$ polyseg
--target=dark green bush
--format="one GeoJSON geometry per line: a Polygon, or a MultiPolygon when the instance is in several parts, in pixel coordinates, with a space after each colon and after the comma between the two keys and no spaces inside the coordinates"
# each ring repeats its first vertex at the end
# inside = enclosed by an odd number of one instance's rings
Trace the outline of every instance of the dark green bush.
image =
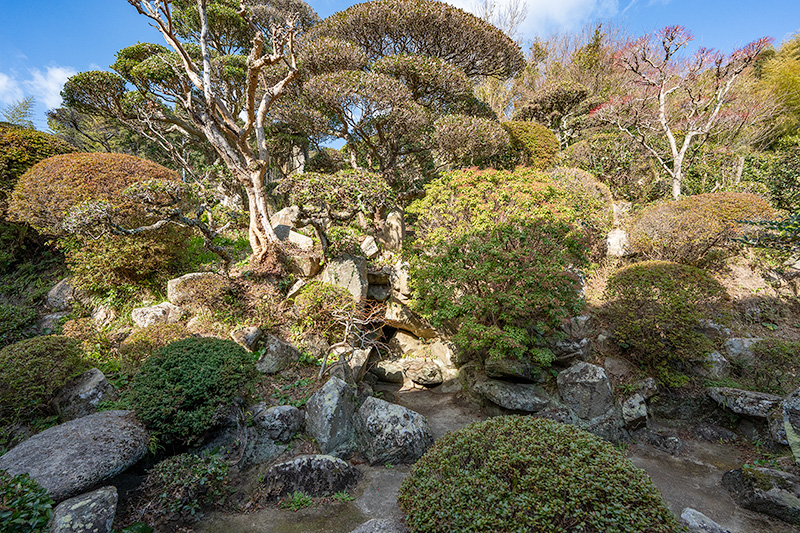
{"type": "Polygon", "coordinates": [[[754,357],[750,360],[732,360],[732,377],[743,388],[785,396],[794,391],[800,384],[800,342],[777,339],[764,339],[754,344],[751,349],[754,357]]]}
{"type": "Polygon", "coordinates": [[[226,495],[226,488],[229,481],[228,473],[229,467],[226,461],[218,455],[197,455],[185,453],[164,460],[155,465],[146,478],[139,492],[137,506],[146,509],[141,519],[160,530],[170,529],[178,524],[190,522],[202,509],[221,502],[226,495]]]}
{"type": "Polygon", "coordinates": [[[251,356],[240,346],[232,341],[213,338],[189,338],[174,342],[160,349],[143,364],[139,374],[135,376],[128,398],[138,416],[148,428],[155,432],[163,444],[194,444],[201,442],[207,431],[214,427],[222,410],[230,406],[237,396],[248,392],[256,377],[255,363],[251,356]]]}
{"type": "Polygon", "coordinates": [[[0,529],[5,533],[33,533],[47,531],[48,524],[53,515],[54,501],[48,496],[46,491],[27,474],[12,476],[5,471],[0,470],[0,529]]]}
{"type": "Polygon", "coordinates": [[[712,341],[696,329],[701,319],[719,319],[716,314],[723,312],[728,297],[724,287],[703,270],[682,264],[660,261],[647,261],[629,266],[619,270],[608,281],[602,313],[610,323],[626,357],[644,369],[658,372],[664,382],[681,370],[682,362],[696,358],[714,349],[712,341]]]}
{"type": "Polygon", "coordinates": [[[0,346],[5,346],[23,339],[25,333],[35,322],[37,313],[35,309],[27,307],[23,307],[12,305],[0,304],[0,346]]]}
{"type": "Polygon", "coordinates": [[[767,202],[757,195],[746,193],[723,192],[689,196],[648,207],[637,215],[630,227],[630,240],[632,249],[646,258],[673,261],[700,267],[712,265],[724,256],[725,251],[736,245],[731,239],[742,237],[750,226],[739,223],[743,220],[759,221],[768,220],[774,212],[767,202]]]}
{"type": "Polygon", "coordinates": [[[88,369],[90,365],[84,358],[78,341],[67,337],[51,335],[31,338],[7,346],[0,351],[0,421],[30,420],[49,411],[47,403],[55,392],[71,378],[88,369]]]}
{"type": "Polygon", "coordinates": [[[330,148],[323,148],[309,159],[304,168],[305,172],[314,172],[328,174],[333,174],[350,166],[345,161],[343,156],[340,151],[330,148]]]}
{"type": "Polygon", "coordinates": [[[413,532],[449,532],[458,531],[520,533],[537,531],[602,533],[608,531],[638,533],[676,532],[682,530],[645,472],[633,466],[620,450],[595,436],[574,427],[547,420],[529,417],[509,416],[472,424],[439,439],[413,467],[401,486],[398,502],[406,517],[406,523],[413,532]]]}

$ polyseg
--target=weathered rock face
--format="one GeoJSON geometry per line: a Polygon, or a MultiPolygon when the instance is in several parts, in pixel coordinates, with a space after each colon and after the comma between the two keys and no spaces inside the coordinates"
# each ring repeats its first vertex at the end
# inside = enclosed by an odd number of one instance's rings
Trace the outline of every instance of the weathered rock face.
{"type": "Polygon", "coordinates": [[[589,337],[592,330],[592,320],[590,315],[580,315],[570,319],[562,325],[562,330],[572,339],[580,339],[589,337]]]}
{"type": "Polygon", "coordinates": [[[765,468],[756,468],[746,467],[727,472],[723,475],[722,484],[729,490],[736,501],[744,508],[765,514],[795,525],[800,525],[800,478],[789,473],[765,468]]]}
{"type": "Polygon", "coordinates": [[[396,297],[390,297],[386,304],[385,323],[398,329],[408,331],[417,337],[428,339],[433,338],[437,335],[430,324],[415,313],[396,297]]]}
{"type": "Polygon", "coordinates": [[[58,311],[65,310],[71,307],[76,299],[79,299],[83,296],[73,288],[70,278],[65,278],[52,287],[48,292],[45,299],[47,306],[54,310],[58,311]]]}
{"type": "Polygon", "coordinates": [[[267,334],[263,338],[263,342],[264,352],[256,363],[257,370],[265,374],[274,374],[283,370],[292,363],[299,361],[300,355],[300,351],[292,345],[272,335],[267,334]]]}
{"type": "Polygon", "coordinates": [[[421,351],[425,348],[425,344],[418,338],[414,335],[404,330],[398,330],[388,344],[390,350],[396,355],[400,356],[421,351]]]}
{"type": "Polygon", "coordinates": [[[50,533],[108,533],[112,531],[112,525],[115,517],[118,499],[117,489],[113,486],[108,486],[94,491],[74,497],[62,502],[55,508],[51,525],[50,533]]]}
{"type": "Polygon", "coordinates": [[[263,403],[253,408],[253,424],[265,430],[268,437],[273,440],[280,442],[287,442],[302,428],[304,420],[304,415],[301,410],[293,406],[275,406],[268,408],[263,403]]]}
{"type": "Polygon", "coordinates": [[[210,288],[223,291],[228,289],[230,285],[229,280],[223,276],[210,272],[198,272],[186,274],[178,278],[172,279],[167,282],[167,298],[171,304],[189,309],[196,309],[200,307],[196,301],[198,287],[210,288]]]}
{"type": "Polygon", "coordinates": [[[758,342],[764,340],[761,338],[731,338],[724,342],[724,349],[728,358],[729,359],[747,361],[752,361],[755,356],[752,350],[752,346],[758,342]]]}
{"type": "Polygon", "coordinates": [[[381,302],[388,300],[391,295],[390,287],[386,285],[376,285],[370,284],[368,288],[367,297],[369,299],[381,302]]]}
{"type": "Polygon", "coordinates": [[[374,237],[371,236],[367,236],[360,246],[362,253],[369,259],[376,257],[380,253],[380,249],[374,237]]]}
{"type": "Polygon", "coordinates": [[[368,397],[359,409],[356,418],[356,438],[360,449],[371,464],[388,463],[397,464],[412,463],[421,457],[433,442],[432,433],[425,417],[416,412],[374,397],[368,397]]]}
{"type": "Polygon", "coordinates": [[[440,369],[435,363],[428,361],[411,359],[404,361],[403,367],[408,378],[415,383],[423,386],[430,387],[438,385],[443,382],[443,377],[440,369]]]}
{"type": "Polygon", "coordinates": [[[603,368],[582,361],[559,373],[557,377],[558,388],[563,400],[580,418],[589,419],[602,415],[610,410],[613,406],[613,395],[609,381],[603,368]]]}
{"type": "Polygon", "coordinates": [[[731,533],[729,531],[712,520],[708,517],[696,510],[691,508],[684,508],[680,517],[689,529],[689,533],[731,533]]]}
{"type": "Polygon", "coordinates": [[[326,496],[341,492],[350,490],[355,487],[361,476],[361,472],[343,460],[327,455],[307,455],[296,457],[288,461],[274,465],[264,475],[265,492],[272,497],[280,497],[299,491],[311,496],[326,496]]]}
{"type": "Polygon", "coordinates": [[[70,315],[70,311],[61,311],[54,313],[48,314],[39,319],[37,323],[38,331],[42,334],[50,334],[61,324],[64,319],[70,315]]]}
{"type": "Polygon", "coordinates": [[[726,358],[718,351],[713,351],[698,358],[691,362],[692,370],[695,375],[712,379],[721,379],[730,375],[730,364],[726,358]]]}
{"type": "Polygon", "coordinates": [[[352,388],[342,380],[336,377],[331,377],[328,382],[309,399],[306,405],[306,418],[305,423],[307,433],[315,439],[320,449],[327,454],[342,456],[351,452],[354,444],[353,419],[355,412],[355,394],[352,388]]]}
{"type": "Polygon", "coordinates": [[[118,398],[117,392],[110,384],[103,373],[98,368],[92,368],[66,384],[57,392],[52,401],[52,405],[59,414],[62,420],[67,421],[76,419],[96,412],[98,403],[104,400],[114,400],[118,398]]]}
{"type": "Polygon", "coordinates": [[[242,346],[247,350],[251,352],[254,351],[263,335],[263,333],[261,329],[255,326],[250,326],[234,330],[230,334],[232,340],[242,346]]]}
{"type": "Polygon", "coordinates": [[[164,323],[177,323],[184,315],[184,311],[179,307],[167,301],[157,305],[147,307],[137,308],[132,311],[131,317],[136,326],[141,327],[147,327],[155,324],[164,323]]]}
{"type": "Polygon", "coordinates": [[[724,387],[713,387],[708,389],[709,396],[718,403],[737,414],[762,418],[768,418],[771,411],[780,405],[783,399],[779,396],[765,393],[756,392],[724,387]]]}
{"type": "Polygon", "coordinates": [[[326,265],[321,276],[321,281],[335,285],[345,289],[349,292],[355,301],[360,301],[367,298],[368,282],[366,266],[366,262],[364,258],[346,255],[332,260],[326,265]]]}
{"type": "Polygon", "coordinates": [[[646,423],[648,414],[647,407],[644,397],[640,394],[636,393],[625,401],[622,406],[622,416],[626,426],[633,428],[642,426],[646,423]]]}
{"type": "Polygon", "coordinates": [[[351,375],[356,383],[360,382],[363,378],[367,370],[369,362],[373,352],[373,349],[353,349],[347,360],[351,375]]]}
{"type": "Polygon", "coordinates": [[[278,444],[271,438],[268,430],[258,425],[248,426],[238,425],[232,420],[220,429],[199,448],[198,452],[209,452],[218,453],[230,463],[240,468],[245,468],[255,465],[263,464],[272,461],[286,451],[287,446],[278,444]]]}
{"type": "Polygon", "coordinates": [[[468,359],[463,356],[452,343],[440,339],[430,345],[431,356],[436,360],[440,362],[442,366],[455,369],[463,365],[468,362],[468,359]]]}
{"type": "Polygon", "coordinates": [[[404,302],[410,297],[412,292],[410,287],[409,262],[399,261],[392,266],[389,279],[393,293],[400,301],[404,302]]]}
{"type": "Polygon", "coordinates": [[[405,229],[403,213],[401,209],[393,209],[387,215],[384,224],[383,230],[377,237],[378,242],[387,250],[398,251],[402,249],[403,242],[405,238],[405,229]]]}
{"type": "Polygon", "coordinates": [[[528,360],[524,361],[515,359],[500,359],[488,358],[485,362],[485,372],[488,377],[499,379],[508,379],[516,381],[535,382],[538,380],[541,374],[541,368],[537,366],[532,362],[528,360]]]}
{"type": "Polygon", "coordinates": [[[400,364],[390,361],[379,361],[369,370],[381,381],[392,383],[404,383],[404,374],[402,366],[400,364]]]}
{"type": "Polygon", "coordinates": [[[588,338],[563,340],[554,343],[551,348],[556,357],[556,361],[563,364],[569,363],[573,361],[585,361],[589,359],[591,355],[591,344],[588,338]]]}
{"type": "Polygon", "coordinates": [[[91,314],[91,319],[95,322],[96,326],[101,328],[109,326],[118,317],[117,312],[114,308],[107,305],[100,304],[94,308],[91,314]]]}
{"type": "Polygon", "coordinates": [[[782,404],[781,412],[783,420],[783,426],[786,442],[790,446],[796,462],[800,464],[800,387],[786,397],[785,401],[782,404]]]}
{"type": "Polygon", "coordinates": [[[146,454],[149,434],[136,419],[131,411],[105,411],[80,418],[48,429],[28,439],[0,457],[0,469],[6,470],[12,475],[27,473],[43,487],[57,503],[97,485],[132,466],[146,454]]]}
{"type": "Polygon", "coordinates": [[[550,399],[540,387],[531,384],[511,383],[490,379],[477,381],[474,386],[474,390],[488,400],[497,405],[511,411],[520,411],[530,413],[537,413],[547,407],[550,399]]]}

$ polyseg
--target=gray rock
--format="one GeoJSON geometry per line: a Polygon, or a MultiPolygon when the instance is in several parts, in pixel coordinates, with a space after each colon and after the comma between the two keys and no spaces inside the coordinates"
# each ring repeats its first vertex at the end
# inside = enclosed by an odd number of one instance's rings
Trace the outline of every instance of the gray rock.
{"type": "Polygon", "coordinates": [[[622,406],[622,416],[626,426],[634,428],[642,426],[646,423],[648,414],[647,407],[644,397],[637,393],[625,401],[622,406]]]}
{"type": "Polygon", "coordinates": [[[562,330],[572,339],[581,339],[589,337],[592,329],[592,320],[590,315],[580,315],[570,319],[562,325],[562,330]]]}
{"type": "Polygon", "coordinates": [[[132,411],[105,411],[80,418],[48,429],[28,439],[0,457],[0,468],[8,471],[12,476],[27,473],[43,487],[56,502],[61,502],[107,480],[130,467],[146,454],[149,434],[136,419],[132,411]]]}
{"type": "MultiPolygon", "coordinates": [[[[312,249],[307,251],[292,249],[288,249],[285,251],[287,259],[287,267],[292,274],[304,278],[310,278],[316,275],[322,269],[322,257],[312,249]]],[[[293,235],[300,235],[295,232],[292,232],[293,235]]]]}
{"type": "Polygon", "coordinates": [[[484,368],[487,376],[491,378],[502,379],[509,379],[517,381],[537,382],[542,374],[542,369],[530,360],[502,359],[488,358],[485,362],[484,368]]]}
{"type": "Polygon", "coordinates": [[[791,446],[787,434],[783,409],[777,409],[771,412],[767,422],[768,429],[770,436],[774,442],[784,446],[791,446]]]}
{"type": "Polygon", "coordinates": [[[392,267],[384,265],[378,269],[368,269],[368,280],[371,285],[383,285],[390,286],[391,280],[392,267]]]}
{"type": "Polygon", "coordinates": [[[283,370],[291,364],[299,361],[301,354],[299,350],[292,345],[270,334],[266,334],[263,338],[263,353],[258,360],[256,364],[257,370],[265,374],[274,374],[283,370]]]}
{"type": "Polygon", "coordinates": [[[685,448],[683,441],[676,435],[646,428],[642,428],[633,434],[636,439],[644,442],[654,447],[676,456],[681,454],[685,448]]]}
{"type": "Polygon", "coordinates": [[[796,462],[800,464],[800,387],[786,397],[781,406],[783,420],[784,432],[787,443],[790,446],[796,462]]]}
{"type": "Polygon", "coordinates": [[[367,370],[369,362],[375,350],[371,349],[353,349],[347,361],[353,378],[356,383],[362,381],[367,370]]]}
{"type": "Polygon", "coordinates": [[[409,531],[400,519],[392,519],[387,518],[383,519],[372,519],[358,526],[358,527],[351,531],[351,533],[408,533],[409,531]]]}
{"type": "Polygon", "coordinates": [[[406,301],[411,295],[412,291],[410,285],[410,266],[408,262],[403,261],[399,261],[392,266],[389,279],[393,293],[400,301],[406,301]]]}
{"type": "Polygon", "coordinates": [[[579,419],[571,421],[578,427],[596,435],[597,436],[613,443],[620,443],[629,440],[629,436],[624,427],[624,423],[618,408],[614,408],[600,416],[590,419],[579,419]]]}
{"type": "Polygon", "coordinates": [[[403,213],[402,209],[393,209],[387,215],[381,232],[377,236],[377,240],[386,250],[395,251],[401,251],[405,236],[405,229],[403,213]]]}
{"type": "Polygon", "coordinates": [[[54,310],[59,311],[69,309],[73,304],[75,300],[86,300],[85,296],[81,294],[73,288],[70,278],[65,278],[60,281],[49,290],[45,299],[47,306],[54,310]]]}
{"type": "Polygon", "coordinates": [[[455,369],[465,364],[468,360],[460,354],[456,347],[452,343],[439,339],[430,346],[431,355],[436,361],[440,362],[443,367],[455,369]]]}
{"type": "Polygon", "coordinates": [[[722,484],[729,490],[736,501],[744,508],[768,515],[794,525],[800,525],[800,478],[786,472],[757,467],[746,467],[726,472],[722,478],[722,484]]]}
{"type": "Polygon", "coordinates": [[[692,371],[696,375],[712,379],[721,379],[730,376],[730,363],[719,351],[713,351],[705,354],[690,362],[692,371]]]}
{"type": "Polygon", "coordinates": [[[631,254],[629,240],[626,230],[617,228],[610,231],[606,239],[607,251],[607,255],[611,257],[624,257],[631,254]]]}
{"type": "Polygon", "coordinates": [[[54,396],[51,403],[63,421],[73,420],[97,412],[97,405],[104,400],[116,400],[118,396],[117,392],[107,380],[104,374],[98,368],[93,368],[66,383],[54,396]]]}
{"type": "Polygon", "coordinates": [[[161,323],[177,323],[184,315],[184,311],[179,307],[167,301],[157,305],[133,309],[131,317],[135,325],[142,328],[161,323]]]}
{"type": "Polygon", "coordinates": [[[439,385],[443,382],[443,376],[441,370],[434,362],[415,359],[410,359],[403,362],[403,366],[406,376],[415,383],[428,387],[439,385]]]}
{"type": "Polygon", "coordinates": [[[352,388],[342,380],[336,377],[331,377],[323,387],[311,396],[306,405],[306,432],[314,438],[320,450],[327,454],[342,456],[351,452],[353,447],[353,418],[356,410],[355,401],[355,394],[352,388]]]}
{"type": "Polygon", "coordinates": [[[401,356],[422,351],[425,347],[424,342],[414,335],[404,330],[398,330],[388,344],[389,348],[394,355],[401,356]]]}
{"type": "Polygon", "coordinates": [[[266,463],[271,461],[286,451],[287,446],[277,444],[271,439],[267,430],[262,427],[255,425],[249,427],[241,424],[225,424],[208,439],[197,451],[201,453],[217,453],[232,465],[243,468],[266,463]]]}
{"type": "Polygon", "coordinates": [[[724,442],[732,442],[737,440],[738,436],[732,431],[717,425],[702,423],[694,427],[692,431],[692,434],[695,438],[715,443],[724,442]]]}
{"type": "Polygon", "coordinates": [[[715,522],[705,515],[694,509],[690,508],[684,508],[681,514],[681,518],[688,527],[690,533],[731,533],[731,532],[715,522]]]}
{"type": "Polygon", "coordinates": [[[610,357],[606,357],[604,361],[603,366],[608,376],[612,377],[615,379],[623,379],[630,375],[633,371],[632,365],[627,360],[610,357]]]}
{"type": "Polygon", "coordinates": [[[272,497],[280,497],[299,491],[311,496],[326,496],[353,489],[357,484],[361,476],[360,471],[346,462],[338,458],[326,455],[305,455],[271,466],[264,476],[264,483],[266,494],[272,497]]]}
{"type": "Polygon", "coordinates": [[[613,394],[607,377],[603,368],[585,362],[581,362],[559,373],[557,377],[558,388],[562,398],[569,407],[574,410],[579,418],[590,419],[602,415],[610,410],[613,406],[613,394]]]}
{"type": "Polygon", "coordinates": [[[404,383],[404,372],[402,367],[400,364],[390,361],[378,361],[369,371],[376,376],[381,381],[392,383],[404,383]]]}
{"type": "Polygon", "coordinates": [[[437,335],[431,325],[425,320],[411,310],[410,308],[397,298],[392,297],[387,301],[384,321],[388,325],[398,329],[410,332],[417,337],[427,339],[433,338],[437,335]]]}
{"type": "Polygon", "coordinates": [[[701,333],[712,338],[729,338],[731,335],[731,329],[707,319],[701,319],[698,324],[697,330],[701,333]]]}
{"type": "Polygon", "coordinates": [[[338,286],[347,290],[355,301],[365,300],[367,296],[368,284],[366,266],[366,262],[364,258],[353,256],[345,255],[328,262],[321,276],[321,281],[338,286]]]}
{"type": "Polygon", "coordinates": [[[708,393],[710,397],[721,405],[727,408],[737,414],[762,418],[768,418],[771,411],[780,406],[783,398],[772,394],[756,392],[724,387],[713,387],[708,389],[708,393]]]}
{"type": "Polygon", "coordinates": [[[62,323],[64,319],[70,315],[70,311],[63,311],[59,312],[48,314],[39,319],[37,323],[38,331],[42,334],[50,334],[58,328],[62,323]]]}
{"type": "Polygon", "coordinates": [[[380,253],[380,249],[374,237],[370,236],[367,236],[360,246],[362,253],[369,259],[376,257],[380,253]]]}
{"type": "Polygon", "coordinates": [[[95,307],[91,314],[91,317],[97,327],[103,328],[109,326],[118,317],[117,312],[114,308],[107,305],[102,304],[95,307]]]}
{"type": "Polygon", "coordinates": [[[658,385],[656,380],[652,377],[648,377],[637,384],[637,391],[647,400],[653,397],[658,391],[658,385]]]}
{"type": "Polygon", "coordinates": [[[751,347],[758,342],[764,340],[761,338],[731,338],[724,342],[724,349],[729,360],[752,362],[755,357],[751,347]]]}
{"type": "Polygon", "coordinates": [[[378,285],[370,284],[368,288],[367,295],[368,299],[377,301],[382,302],[387,301],[391,295],[391,291],[389,285],[378,285]]]}
{"type": "Polygon", "coordinates": [[[274,441],[283,442],[287,442],[302,428],[304,420],[304,413],[299,409],[293,406],[284,405],[265,408],[265,404],[260,404],[261,408],[254,408],[253,424],[265,430],[268,437],[274,441]]]}
{"type": "Polygon", "coordinates": [[[116,513],[118,494],[115,486],[107,486],[89,493],[79,495],[64,501],[55,507],[51,524],[50,533],[108,533],[112,531],[112,526],[116,513]]]}
{"type": "Polygon", "coordinates": [[[231,338],[250,352],[254,351],[263,334],[262,330],[255,326],[250,326],[234,330],[230,334],[231,338]]]}
{"type": "Polygon", "coordinates": [[[485,398],[504,409],[533,413],[539,412],[548,406],[549,398],[540,387],[529,384],[510,383],[494,380],[479,380],[474,384],[474,389],[485,398]]]}
{"type": "Polygon", "coordinates": [[[286,300],[291,300],[300,293],[300,291],[308,282],[304,279],[298,279],[292,286],[289,290],[286,295],[286,300]]]}
{"type": "Polygon", "coordinates": [[[576,340],[563,340],[555,342],[551,348],[556,358],[556,361],[563,364],[571,362],[576,360],[585,361],[589,359],[591,355],[591,343],[588,338],[584,338],[576,340]]]}
{"type": "Polygon", "coordinates": [[[433,442],[433,437],[427,421],[422,415],[404,407],[373,397],[368,397],[359,409],[356,418],[356,438],[359,448],[371,464],[410,464],[419,459],[433,442]]]}
{"type": "Polygon", "coordinates": [[[284,240],[288,239],[288,234],[290,230],[296,227],[300,216],[300,208],[297,206],[289,206],[273,214],[270,219],[270,223],[279,239],[284,240]]]}
{"type": "Polygon", "coordinates": [[[237,464],[241,468],[268,463],[278,457],[286,451],[287,446],[277,444],[270,437],[270,432],[260,427],[259,426],[246,428],[246,434],[247,438],[245,443],[244,449],[241,453],[241,458],[237,464]]]}

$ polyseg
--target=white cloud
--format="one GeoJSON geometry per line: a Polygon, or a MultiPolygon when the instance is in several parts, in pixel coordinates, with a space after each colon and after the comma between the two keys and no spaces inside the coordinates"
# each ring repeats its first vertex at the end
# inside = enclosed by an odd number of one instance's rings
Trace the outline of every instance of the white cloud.
{"type": "Polygon", "coordinates": [[[24,98],[24,94],[19,84],[15,78],[0,72],[0,103],[8,105],[16,102],[24,98]]]}
{"type": "Polygon", "coordinates": [[[73,68],[69,67],[53,66],[48,66],[44,72],[38,69],[30,69],[31,79],[23,81],[26,90],[48,109],[52,109],[58,107],[61,103],[61,99],[60,92],[67,79],[77,73],[73,68]]]}

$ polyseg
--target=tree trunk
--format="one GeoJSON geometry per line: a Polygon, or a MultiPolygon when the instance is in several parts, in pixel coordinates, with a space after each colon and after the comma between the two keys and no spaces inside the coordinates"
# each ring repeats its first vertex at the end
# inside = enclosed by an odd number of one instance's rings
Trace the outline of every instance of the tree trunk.
{"type": "Polygon", "coordinates": [[[270,246],[280,242],[269,220],[269,210],[263,180],[263,170],[250,170],[240,173],[236,176],[242,184],[247,194],[248,200],[249,221],[248,232],[249,240],[254,257],[259,261],[264,257],[270,246]]]}

